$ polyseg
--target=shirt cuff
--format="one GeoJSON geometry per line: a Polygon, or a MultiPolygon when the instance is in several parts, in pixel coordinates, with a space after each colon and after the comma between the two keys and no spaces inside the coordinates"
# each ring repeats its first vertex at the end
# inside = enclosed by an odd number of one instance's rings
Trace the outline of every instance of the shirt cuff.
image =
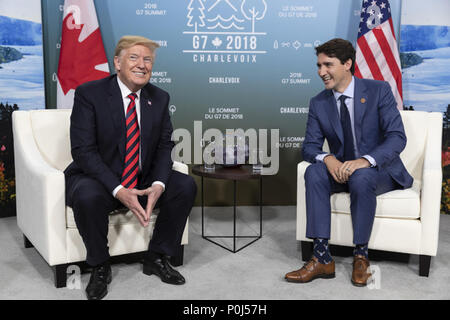
{"type": "Polygon", "coordinates": [[[118,185],[113,191],[112,194],[115,198],[116,196],[116,195],[121,188],[123,188],[123,187],[122,185],[118,185]]]}
{"type": "Polygon", "coordinates": [[[165,190],[165,184],[163,182],[159,181],[156,181],[152,183],[152,186],[156,184],[161,185],[163,188],[163,193],[165,190]]]}
{"type": "Polygon", "coordinates": [[[316,161],[318,161],[323,162],[324,158],[329,155],[331,154],[328,153],[322,153],[324,154],[320,154],[315,157],[316,161]]]}
{"type": "Polygon", "coordinates": [[[371,167],[376,167],[377,164],[376,163],[375,159],[369,155],[364,155],[362,158],[366,159],[371,165],[371,167]]]}

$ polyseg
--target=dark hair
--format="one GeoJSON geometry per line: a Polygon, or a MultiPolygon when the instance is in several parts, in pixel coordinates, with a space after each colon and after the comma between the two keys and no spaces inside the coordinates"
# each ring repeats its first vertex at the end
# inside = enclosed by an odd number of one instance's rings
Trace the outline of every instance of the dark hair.
{"type": "Polygon", "coordinates": [[[352,43],[346,40],[338,38],[334,39],[330,40],[323,44],[315,48],[316,52],[316,56],[322,53],[329,57],[334,57],[340,60],[341,63],[343,64],[351,58],[352,65],[350,70],[353,76],[355,69],[355,58],[356,54],[352,43]]]}

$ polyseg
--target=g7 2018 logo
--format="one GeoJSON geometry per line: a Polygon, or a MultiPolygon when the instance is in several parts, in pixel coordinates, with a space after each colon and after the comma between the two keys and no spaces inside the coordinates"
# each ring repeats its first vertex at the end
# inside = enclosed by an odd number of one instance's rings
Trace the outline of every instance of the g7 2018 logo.
{"type": "Polygon", "coordinates": [[[267,53],[266,51],[258,49],[258,40],[267,33],[258,30],[258,23],[265,18],[267,11],[267,4],[265,0],[190,0],[187,9],[187,21],[186,25],[187,29],[183,34],[190,36],[192,46],[182,52],[192,54],[193,62],[198,63],[255,63],[258,55],[267,53]]]}

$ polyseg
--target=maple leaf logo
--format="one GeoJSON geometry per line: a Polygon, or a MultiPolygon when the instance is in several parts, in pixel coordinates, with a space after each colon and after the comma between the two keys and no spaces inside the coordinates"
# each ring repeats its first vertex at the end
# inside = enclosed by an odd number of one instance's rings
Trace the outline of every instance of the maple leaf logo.
{"type": "Polygon", "coordinates": [[[216,37],[212,40],[212,44],[216,47],[216,49],[221,46],[222,42],[223,43],[221,39],[217,37],[216,37]]]}
{"type": "Polygon", "coordinates": [[[104,49],[99,27],[87,37],[84,41],[80,42],[78,40],[85,24],[82,24],[76,28],[69,28],[70,21],[74,21],[73,14],[68,14],[63,22],[63,25],[60,58],[58,68],[58,78],[62,89],[65,95],[71,90],[86,82],[99,79],[106,77],[110,73],[102,71],[96,69],[96,66],[107,63],[107,59],[104,49]]]}

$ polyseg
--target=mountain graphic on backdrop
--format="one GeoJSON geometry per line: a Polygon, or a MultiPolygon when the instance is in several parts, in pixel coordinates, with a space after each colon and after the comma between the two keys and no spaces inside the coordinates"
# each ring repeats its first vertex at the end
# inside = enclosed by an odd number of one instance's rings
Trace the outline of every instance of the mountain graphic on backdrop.
{"type": "Polygon", "coordinates": [[[27,46],[42,45],[42,24],[33,22],[30,21],[12,18],[5,16],[0,16],[0,45],[20,45],[27,46]]]}
{"type": "Polygon", "coordinates": [[[450,47],[450,26],[440,26],[418,25],[403,25],[401,31],[400,51],[404,52],[422,50],[430,50],[447,47],[450,47]]]}
{"type": "Polygon", "coordinates": [[[235,14],[239,11],[241,6],[242,0],[205,0],[205,5],[208,11],[217,10],[217,12],[224,12],[230,10],[232,10],[235,14]]]}
{"type": "Polygon", "coordinates": [[[241,31],[245,29],[242,25],[245,21],[241,12],[241,8],[242,0],[208,0],[205,4],[207,15],[207,30],[237,30],[241,31]]]}
{"type": "Polygon", "coordinates": [[[246,21],[243,19],[241,11],[242,0],[191,0],[187,7],[188,12],[187,15],[188,21],[186,26],[193,28],[195,32],[202,31],[237,31],[245,29],[240,25],[246,21]]]}

